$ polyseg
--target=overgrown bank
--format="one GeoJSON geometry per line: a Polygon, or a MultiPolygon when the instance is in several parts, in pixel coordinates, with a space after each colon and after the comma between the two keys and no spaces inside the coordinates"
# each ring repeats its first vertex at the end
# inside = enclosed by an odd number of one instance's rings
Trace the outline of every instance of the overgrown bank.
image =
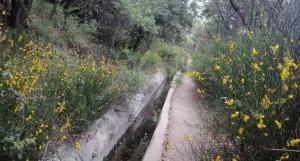
{"type": "Polygon", "coordinates": [[[184,49],[169,41],[162,41],[156,35],[148,46],[140,49],[134,49],[127,45],[114,48],[97,44],[99,40],[94,34],[99,32],[99,26],[91,23],[82,23],[82,17],[75,15],[65,15],[63,5],[58,4],[57,11],[52,17],[47,17],[52,13],[48,10],[55,6],[50,3],[41,1],[34,1],[32,11],[29,15],[29,25],[24,28],[13,29],[7,26],[10,15],[9,8],[3,8],[2,3],[0,7],[1,11],[0,70],[1,74],[0,85],[0,157],[5,160],[42,160],[48,152],[65,143],[69,143],[77,149],[82,148],[76,137],[83,131],[96,119],[100,117],[109,108],[112,103],[121,102],[129,95],[135,93],[143,84],[148,74],[160,69],[166,68],[170,76],[176,71],[183,69],[185,65],[186,53],[184,49]],[[95,47],[99,47],[92,53],[88,52],[95,47]],[[41,10],[44,6],[46,11],[41,10]]]}
{"type": "Polygon", "coordinates": [[[215,36],[210,45],[206,45],[194,54],[194,63],[195,71],[188,73],[197,80],[204,92],[211,95],[224,105],[225,109],[233,113],[230,115],[231,123],[227,129],[238,142],[237,148],[240,150],[238,154],[233,154],[226,156],[215,154],[212,158],[217,158],[241,160],[283,160],[299,158],[298,152],[299,146],[299,129],[297,125],[299,124],[299,85],[300,79],[297,50],[293,50],[299,47],[299,42],[286,38],[279,38],[275,41],[271,41],[268,36],[262,36],[251,31],[243,34],[232,39],[228,39],[215,36]]]}
{"type": "Polygon", "coordinates": [[[228,131],[236,142],[236,151],[225,149],[225,152],[229,152],[232,154],[224,153],[213,153],[208,157],[215,161],[224,160],[245,160],[256,161],[275,160],[279,161],[288,160],[299,160],[300,137],[299,134],[299,109],[300,87],[299,54],[300,49],[299,34],[299,20],[292,17],[299,17],[299,1],[282,1],[278,0],[270,1],[239,1],[232,0],[228,1],[208,1],[203,4],[204,8],[203,15],[205,25],[200,24],[193,37],[198,46],[193,55],[194,67],[195,71],[190,72],[190,75],[194,77],[200,85],[199,93],[205,93],[214,97],[216,101],[222,104],[224,109],[231,113],[227,116],[231,121],[224,130],[228,131]]]}

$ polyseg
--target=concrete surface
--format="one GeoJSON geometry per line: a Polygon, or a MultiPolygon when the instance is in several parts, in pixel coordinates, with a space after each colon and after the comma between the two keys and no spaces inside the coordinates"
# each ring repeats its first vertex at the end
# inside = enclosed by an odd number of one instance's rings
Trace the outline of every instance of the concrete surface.
{"type": "Polygon", "coordinates": [[[82,134],[79,141],[81,145],[81,150],[76,150],[73,145],[65,144],[61,146],[56,149],[56,154],[49,156],[47,160],[50,161],[103,161],[106,157],[119,142],[131,126],[135,123],[136,119],[147,105],[154,103],[154,100],[158,97],[162,90],[167,76],[163,72],[159,72],[150,76],[144,87],[140,92],[130,99],[127,100],[125,104],[124,110],[117,110],[114,108],[112,108],[91,126],[88,131],[82,134]]]}
{"type": "Polygon", "coordinates": [[[194,140],[200,132],[199,123],[201,122],[200,117],[200,113],[199,108],[197,102],[197,97],[196,88],[194,83],[192,79],[185,75],[184,75],[182,79],[182,83],[176,90],[172,98],[171,103],[171,109],[169,125],[168,130],[168,136],[166,139],[165,150],[163,154],[163,161],[190,161],[192,160],[189,155],[191,154],[191,146],[194,140]]]}
{"type": "Polygon", "coordinates": [[[160,161],[162,160],[162,156],[164,149],[164,143],[166,138],[166,134],[169,121],[169,117],[171,101],[173,94],[176,88],[177,82],[176,82],[181,73],[179,71],[174,77],[172,83],[171,82],[171,87],[168,92],[166,99],[161,112],[159,121],[152,137],[151,141],[145,154],[143,158],[143,161],[160,161]]]}

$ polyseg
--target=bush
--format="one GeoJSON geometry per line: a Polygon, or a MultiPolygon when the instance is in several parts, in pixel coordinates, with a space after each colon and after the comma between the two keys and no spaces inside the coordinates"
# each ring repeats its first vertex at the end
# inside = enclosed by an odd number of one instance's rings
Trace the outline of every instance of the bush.
{"type": "Polygon", "coordinates": [[[181,70],[185,70],[187,62],[187,53],[183,48],[176,45],[168,44],[159,40],[155,40],[152,44],[150,48],[147,52],[143,53],[141,53],[137,51],[132,51],[127,49],[120,51],[115,54],[114,55],[114,59],[123,63],[129,69],[136,69],[138,68],[144,71],[149,72],[153,72],[154,69],[161,67],[166,68],[167,72],[171,78],[172,78],[176,71],[181,70]]]}
{"type": "Polygon", "coordinates": [[[185,50],[185,49],[181,47],[176,45],[170,44],[157,40],[152,44],[152,45],[150,49],[153,53],[158,53],[160,58],[161,58],[163,64],[166,68],[170,78],[172,79],[173,75],[179,70],[185,71],[187,63],[187,58],[188,54],[185,50]]]}
{"type": "Polygon", "coordinates": [[[74,57],[62,54],[53,50],[51,45],[40,45],[32,41],[32,37],[28,38],[22,34],[17,36],[1,35],[4,37],[1,41],[0,70],[1,74],[0,85],[0,157],[5,160],[18,160],[33,159],[37,160],[47,147],[50,149],[57,144],[61,144],[67,141],[71,142],[78,147],[78,143],[74,138],[91,123],[94,119],[99,118],[112,102],[119,97],[121,92],[128,89],[127,83],[117,79],[119,73],[120,67],[103,61],[97,62],[89,58],[82,58],[74,57]]]}
{"type": "Polygon", "coordinates": [[[197,70],[188,74],[192,76],[197,80],[205,91],[222,101],[228,110],[232,111],[230,117],[232,121],[228,128],[240,143],[240,155],[241,160],[288,160],[286,159],[296,160],[300,157],[298,152],[300,148],[299,123],[299,115],[300,111],[299,106],[299,89],[300,75],[298,66],[295,60],[297,56],[293,49],[299,43],[285,38],[278,38],[275,43],[263,36],[255,35],[252,31],[235,39],[229,40],[223,40],[216,36],[214,42],[205,48],[200,53],[196,52],[194,55],[194,64],[197,70]],[[204,61],[203,58],[209,58],[204,61]]]}
{"type": "Polygon", "coordinates": [[[141,65],[142,69],[146,69],[157,68],[160,66],[161,66],[161,58],[158,53],[155,53],[151,51],[147,51],[149,52],[144,53],[141,59],[141,65]]]}
{"type": "Polygon", "coordinates": [[[51,42],[56,45],[60,45],[62,46],[67,44],[69,45],[78,46],[82,48],[87,48],[92,43],[91,40],[97,32],[96,23],[94,20],[87,22],[82,22],[78,17],[71,15],[64,16],[63,6],[57,5],[56,11],[53,15],[52,20],[50,17],[52,13],[53,8],[53,4],[43,1],[34,1],[33,3],[31,19],[32,19],[31,28],[42,37],[44,42],[51,42]]]}

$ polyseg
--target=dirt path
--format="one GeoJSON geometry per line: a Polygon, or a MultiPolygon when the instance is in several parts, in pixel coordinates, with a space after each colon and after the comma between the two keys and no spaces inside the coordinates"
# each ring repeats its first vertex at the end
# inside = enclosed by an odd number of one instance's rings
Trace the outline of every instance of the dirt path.
{"type": "Polygon", "coordinates": [[[200,131],[200,124],[199,109],[196,102],[196,94],[195,85],[191,78],[184,75],[182,79],[182,83],[176,90],[172,98],[171,105],[171,109],[169,126],[168,131],[168,138],[166,150],[164,154],[164,161],[190,161],[191,159],[186,155],[190,150],[189,142],[192,142],[194,137],[198,135],[200,131]]]}
{"type": "Polygon", "coordinates": [[[185,75],[184,75],[182,79],[182,83],[176,90],[172,98],[171,103],[170,120],[168,129],[168,133],[167,142],[165,146],[165,150],[163,156],[163,161],[182,161],[205,160],[209,159],[211,157],[208,153],[211,151],[215,151],[217,143],[219,139],[226,140],[224,135],[220,132],[217,123],[222,124],[222,119],[219,119],[218,115],[225,115],[219,112],[212,108],[209,104],[205,99],[200,97],[197,93],[197,89],[192,79],[185,75]]]}

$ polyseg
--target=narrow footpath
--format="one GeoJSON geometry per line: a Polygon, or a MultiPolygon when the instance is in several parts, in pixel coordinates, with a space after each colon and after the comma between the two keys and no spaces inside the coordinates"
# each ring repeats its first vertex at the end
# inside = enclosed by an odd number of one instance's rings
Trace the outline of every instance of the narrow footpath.
{"type": "Polygon", "coordinates": [[[208,153],[213,153],[217,152],[219,148],[225,144],[228,144],[228,140],[226,136],[220,130],[223,128],[219,128],[227,121],[223,119],[225,114],[223,113],[213,106],[211,102],[204,97],[200,97],[197,92],[197,88],[194,82],[190,77],[183,75],[181,83],[179,83],[175,91],[171,100],[171,107],[169,125],[167,131],[167,136],[165,142],[163,157],[163,161],[189,161],[210,160],[211,154],[208,153]],[[223,144],[220,144],[220,140],[223,144]]]}
{"type": "Polygon", "coordinates": [[[167,141],[165,149],[166,149],[163,156],[165,161],[190,161],[191,159],[189,155],[191,152],[191,145],[194,139],[201,132],[199,127],[201,122],[199,108],[197,102],[196,104],[198,98],[195,85],[192,79],[185,75],[183,75],[181,85],[180,82],[172,98],[171,103],[170,120],[167,135],[168,133],[167,141]]]}

